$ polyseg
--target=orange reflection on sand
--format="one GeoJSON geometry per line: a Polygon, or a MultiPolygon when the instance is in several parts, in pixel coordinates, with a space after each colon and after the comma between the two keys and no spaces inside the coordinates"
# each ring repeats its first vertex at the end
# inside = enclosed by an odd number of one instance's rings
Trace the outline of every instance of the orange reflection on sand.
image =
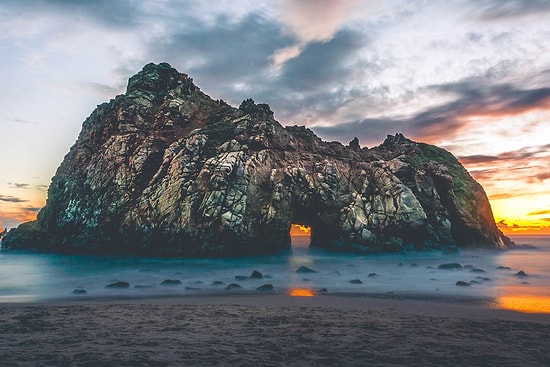
{"type": "Polygon", "coordinates": [[[315,296],[315,294],[312,290],[303,288],[291,288],[289,294],[290,296],[297,297],[311,297],[315,296]]]}
{"type": "Polygon", "coordinates": [[[498,307],[504,309],[527,313],[550,313],[550,297],[546,296],[532,295],[516,295],[512,296],[505,296],[497,298],[498,307]]]}

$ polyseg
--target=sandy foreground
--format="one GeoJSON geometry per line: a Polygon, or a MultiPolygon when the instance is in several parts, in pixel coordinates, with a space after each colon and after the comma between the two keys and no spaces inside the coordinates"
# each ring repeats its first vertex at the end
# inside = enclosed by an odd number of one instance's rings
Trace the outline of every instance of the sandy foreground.
{"type": "Polygon", "coordinates": [[[243,295],[236,294],[165,298],[101,299],[70,300],[33,304],[0,304],[0,366],[336,366],[550,366],[550,315],[521,313],[492,309],[484,302],[465,299],[425,298],[408,296],[322,295],[314,297],[291,297],[284,295],[243,295]]]}

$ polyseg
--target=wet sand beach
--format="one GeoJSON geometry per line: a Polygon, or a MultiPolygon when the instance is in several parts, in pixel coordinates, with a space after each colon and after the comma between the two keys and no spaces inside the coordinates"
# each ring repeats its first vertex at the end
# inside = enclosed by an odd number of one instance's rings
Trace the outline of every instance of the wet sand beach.
{"type": "Polygon", "coordinates": [[[270,295],[227,294],[162,298],[123,298],[69,300],[38,303],[0,304],[0,366],[9,366],[468,366],[550,366],[550,314],[527,314],[493,308],[490,301],[480,299],[408,296],[352,295],[320,295],[313,297],[290,297],[286,295],[270,295]]]}

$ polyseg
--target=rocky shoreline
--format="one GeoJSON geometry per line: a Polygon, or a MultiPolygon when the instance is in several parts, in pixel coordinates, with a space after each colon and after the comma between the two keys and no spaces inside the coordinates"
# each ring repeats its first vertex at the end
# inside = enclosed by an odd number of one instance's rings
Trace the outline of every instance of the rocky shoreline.
{"type": "Polygon", "coordinates": [[[126,93],[99,106],[85,121],[78,139],[58,169],[49,188],[46,206],[41,210],[36,221],[24,224],[9,232],[3,240],[5,248],[84,254],[133,254],[161,256],[238,256],[276,253],[290,249],[290,225],[295,222],[311,227],[311,246],[362,253],[395,252],[407,250],[464,247],[503,248],[512,242],[496,228],[489,202],[483,189],[449,152],[431,145],[412,141],[400,134],[391,135],[378,147],[361,147],[355,138],[346,146],[340,143],[323,141],[307,128],[298,126],[282,127],[267,104],[257,104],[248,98],[237,109],[220,100],[215,101],[202,92],[187,75],[180,73],[165,63],[147,65],[129,80],[126,93]]]}

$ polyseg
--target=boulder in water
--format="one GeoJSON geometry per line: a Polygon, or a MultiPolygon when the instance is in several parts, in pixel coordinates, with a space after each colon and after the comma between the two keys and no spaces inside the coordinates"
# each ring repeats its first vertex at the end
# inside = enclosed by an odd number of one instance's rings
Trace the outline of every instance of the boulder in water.
{"type": "Polygon", "coordinates": [[[459,270],[463,268],[462,264],[458,263],[447,263],[439,265],[437,269],[448,270],[459,270]]]}
{"type": "Polygon", "coordinates": [[[522,270],[518,271],[518,272],[513,275],[520,278],[522,278],[528,277],[528,274],[522,270]]]}
{"type": "Polygon", "coordinates": [[[456,286],[470,286],[471,284],[470,282],[462,281],[457,281],[456,284],[456,286]]]}
{"type": "Polygon", "coordinates": [[[499,266],[495,268],[498,270],[511,270],[511,268],[507,266],[499,266]]]}
{"type": "Polygon", "coordinates": [[[161,282],[161,285],[166,286],[173,286],[182,284],[183,283],[179,280],[175,279],[166,279],[161,282]]]}
{"type": "Polygon", "coordinates": [[[305,266],[300,266],[296,271],[296,273],[302,274],[311,273],[316,273],[318,272],[314,270],[305,266]]]}
{"type": "Polygon", "coordinates": [[[257,288],[255,288],[259,291],[272,291],[274,288],[272,284],[265,284],[261,286],[257,288]]]}
{"type": "Polygon", "coordinates": [[[475,267],[471,269],[470,268],[470,272],[479,273],[486,273],[486,270],[479,268],[475,268],[475,267]]]}
{"type": "Polygon", "coordinates": [[[256,270],[254,270],[250,276],[251,279],[259,279],[263,278],[263,274],[260,272],[256,270]]]}

